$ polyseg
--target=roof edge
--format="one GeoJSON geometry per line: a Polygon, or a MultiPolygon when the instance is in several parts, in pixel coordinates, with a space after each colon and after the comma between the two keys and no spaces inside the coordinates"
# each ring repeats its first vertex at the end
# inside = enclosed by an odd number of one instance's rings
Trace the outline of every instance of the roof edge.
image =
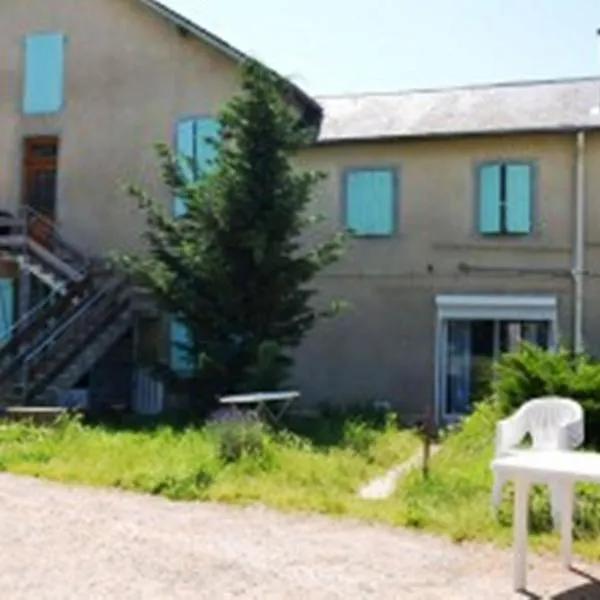
{"type": "Polygon", "coordinates": [[[452,131],[392,135],[370,136],[335,137],[317,140],[315,146],[328,146],[365,143],[373,144],[407,140],[420,140],[477,137],[493,136],[528,135],[555,134],[563,134],[594,131],[600,131],[600,122],[596,125],[592,124],[582,125],[568,125],[551,127],[503,129],[452,131]]]}
{"type": "MultiPolygon", "coordinates": [[[[218,36],[156,0],[140,0],[140,2],[175,25],[183,29],[214,48],[221,53],[237,62],[242,62],[250,59],[250,56],[236,48],[218,36]]],[[[264,67],[289,86],[294,99],[302,108],[302,119],[307,126],[316,128],[318,133],[323,120],[323,109],[318,101],[292,82],[263,63],[259,61],[264,67]]]]}
{"type": "Polygon", "coordinates": [[[495,89],[529,87],[541,85],[550,85],[566,83],[577,83],[600,82],[600,75],[586,75],[584,76],[578,76],[559,78],[531,79],[521,80],[512,80],[481,83],[419,88],[409,88],[397,90],[388,90],[325,94],[319,94],[315,96],[316,101],[339,100],[348,100],[366,98],[383,97],[381,98],[418,94],[430,94],[459,91],[495,89]]]}

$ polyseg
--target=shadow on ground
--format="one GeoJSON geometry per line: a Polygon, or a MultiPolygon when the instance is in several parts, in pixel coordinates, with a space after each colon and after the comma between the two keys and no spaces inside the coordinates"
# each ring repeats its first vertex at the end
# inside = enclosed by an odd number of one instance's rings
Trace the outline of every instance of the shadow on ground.
{"type": "MultiPolygon", "coordinates": [[[[549,600],[600,600],[600,580],[577,568],[571,568],[571,571],[587,581],[581,585],[551,596],[549,600]]],[[[543,600],[546,598],[530,592],[524,592],[522,595],[523,598],[533,600],[543,600]]]]}

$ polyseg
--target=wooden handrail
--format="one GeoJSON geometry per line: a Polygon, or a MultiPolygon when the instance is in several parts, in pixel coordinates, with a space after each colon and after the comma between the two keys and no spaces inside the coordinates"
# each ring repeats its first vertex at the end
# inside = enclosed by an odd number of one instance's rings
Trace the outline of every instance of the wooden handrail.
{"type": "Polygon", "coordinates": [[[44,247],[48,247],[53,252],[73,268],[79,271],[85,271],[89,265],[89,259],[77,248],[69,242],[64,239],[60,233],[56,222],[51,218],[28,205],[23,205],[19,210],[19,215],[23,222],[25,229],[25,235],[44,247]]]}

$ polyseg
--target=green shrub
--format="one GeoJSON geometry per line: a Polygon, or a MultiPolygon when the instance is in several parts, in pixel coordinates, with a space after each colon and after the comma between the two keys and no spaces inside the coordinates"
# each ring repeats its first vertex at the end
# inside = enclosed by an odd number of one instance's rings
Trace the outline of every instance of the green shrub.
{"type": "Polygon", "coordinates": [[[378,432],[363,422],[357,420],[355,421],[350,421],[343,426],[342,447],[348,448],[359,454],[366,454],[374,444],[378,436],[378,432]]]}
{"type": "Polygon", "coordinates": [[[271,448],[271,440],[265,425],[259,421],[240,419],[238,420],[224,421],[208,426],[209,435],[213,436],[216,441],[218,456],[224,463],[232,463],[237,462],[244,458],[264,459],[269,455],[271,448]]]}
{"type": "Polygon", "coordinates": [[[377,453],[375,446],[385,440],[386,435],[398,431],[397,421],[397,416],[393,413],[389,412],[381,418],[380,422],[375,425],[367,421],[360,418],[354,418],[344,423],[342,430],[341,446],[362,455],[368,459],[374,460],[377,453]]]}
{"type": "Polygon", "coordinates": [[[391,409],[386,402],[377,402],[372,400],[364,401],[359,401],[347,400],[342,403],[337,402],[333,403],[323,402],[318,405],[320,419],[329,423],[335,423],[344,425],[351,421],[355,422],[359,421],[375,429],[383,430],[389,425],[391,421],[399,425],[399,421],[397,416],[391,409]]]}
{"type": "Polygon", "coordinates": [[[506,354],[501,358],[497,366],[497,376],[493,384],[493,393],[505,414],[509,414],[529,399],[545,396],[560,396],[574,399],[580,403],[585,411],[586,429],[586,441],[595,444],[600,443],[600,363],[585,354],[577,355],[563,349],[556,352],[545,351],[536,346],[524,344],[518,352],[506,354]]]}

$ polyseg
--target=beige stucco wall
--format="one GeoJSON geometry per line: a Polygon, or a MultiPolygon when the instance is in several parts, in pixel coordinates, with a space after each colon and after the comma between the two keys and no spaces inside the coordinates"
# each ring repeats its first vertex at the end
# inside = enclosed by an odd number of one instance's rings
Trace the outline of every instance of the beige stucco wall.
{"type": "MultiPolygon", "coordinates": [[[[342,401],[384,399],[401,405],[406,413],[421,414],[433,399],[435,346],[435,295],[445,293],[554,293],[559,297],[561,335],[568,341],[573,326],[570,271],[574,221],[574,135],[537,135],[347,144],[310,149],[297,159],[299,166],[323,169],[329,176],[318,192],[314,209],[328,216],[330,228],[340,227],[341,203],[340,181],[344,168],[374,164],[399,167],[398,234],[388,239],[353,240],[344,259],[320,279],[321,299],[342,298],[351,305],[343,315],[318,327],[298,353],[296,379],[307,403],[327,399],[342,401]],[[475,192],[474,165],[479,161],[504,158],[532,159],[538,165],[534,234],[522,239],[483,240],[475,232],[475,192]],[[460,264],[476,268],[466,272],[460,264]]],[[[139,248],[143,222],[133,203],[117,188],[120,181],[139,181],[167,202],[171,200],[158,181],[153,143],[172,140],[174,123],[184,115],[214,115],[237,88],[235,64],[191,36],[181,36],[176,29],[134,0],[57,0],[7,1],[0,10],[0,47],[2,88],[0,92],[0,207],[15,208],[21,194],[21,145],[24,135],[59,134],[61,143],[58,218],[64,234],[84,251],[95,254],[139,248]],[[28,32],[62,30],[68,37],[65,110],[52,117],[27,117],[20,114],[22,39],[28,32]]],[[[600,136],[592,136],[587,147],[587,261],[590,272],[586,285],[585,334],[592,350],[600,350],[600,236],[600,171],[594,167],[600,159],[600,136]]]]}
{"type": "Polygon", "coordinates": [[[19,202],[21,190],[21,146],[24,135],[57,134],[60,138],[58,221],[64,234],[87,253],[100,254],[116,249],[138,248],[143,222],[133,203],[119,189],[120,182],[141,182],[168,202],[168,196],[157,180],[156,161],[153,146],[156,142],[172,140],[176,119],[192,115],[214,115],[237,88],[236,64],[191,36],[181,36],[174,27],[136,0],[29,0],[4,2],[0,10],[0,54],[2,58],[0,116],[0,206],[15,207],[19,202]],[[37,31],[60,31],[67,35],[65,107],[60,114],[47,117],[21,116],[22,62],[23,36],[37,31]]]}
{"type": "MultiPolygon", "coordinates": [[[[572,283],[570,275],[574,224],[575,135],[537,135],[349,144],[316,148],[304,154],[299,162],[303,168],[319,168],[329,175],[319,191],[315,209],[327,216],[330,229],[341,226],[341,185],[343,170],[352,166],[393,165],[399,169],[398,235],[385,239],[353,239],[343,260],[322,277],[322,286],[329,296],[346,300],[351,306],[341,317],[318,327],[298,353],[297,381],[310,401],[331,398],[366,401],[374,398],[392,401],[409,414],[421,415],[433,401],[435,380],[436,295],[449,293],[514,294],[556,294],[559,305],[559,330],[562,341],[568,344],[572,333],[572,283]],[[478,162],[497,159],[533,160],[537,166],[534,234],[520,239],[483,239],[475,232],[475,166],[478,162]],[[460,265],[473,267],[467,272],[460,265]]],[[[600,241],[600,221],[593,191],[600,190],[600,179],[593,166],[600,155],[600,136],[589,142],[587,190],[589,194],[587,228],[589,237],[600,241]]],[[[586,287],[586,337],[592,348],[600,349],[600,310],[594,297],[600,298],[600,287],[590,280],[586,287]]],[[[587,261],[600,259],[600,252],[590,246],[587,261]]]]}
{"type": "Polygon", "coordinates": [[[572,207],[574,179],[574,137],[566,136],[520,136],[438,139],[325,146],[308,151],[299,162],[300,167],[323,169],[329,177],[318,193],[317,209],[328,217],[330,224],[341,224],[341,180],[344,169],[354,166],[375,165],[396,166],[399,174],[397,235],[387,238],[355,241],[345,260],[335,271],[347,274],[369,273],[394,274],[412,272],[423,274],[432,263],[436,275],[454,273],[457,261],[498,266],[513,265],[515,259],[527,261],[521,266],[557,268],[569,268],[569,256],[573,225],[572,207]],[[499,240],[484,239],[476,233],[475,167],[480,161],[510,158],[533,161],[537,166],[537,189],[534,201],[535,231],[531,236],[499,240]]]}

